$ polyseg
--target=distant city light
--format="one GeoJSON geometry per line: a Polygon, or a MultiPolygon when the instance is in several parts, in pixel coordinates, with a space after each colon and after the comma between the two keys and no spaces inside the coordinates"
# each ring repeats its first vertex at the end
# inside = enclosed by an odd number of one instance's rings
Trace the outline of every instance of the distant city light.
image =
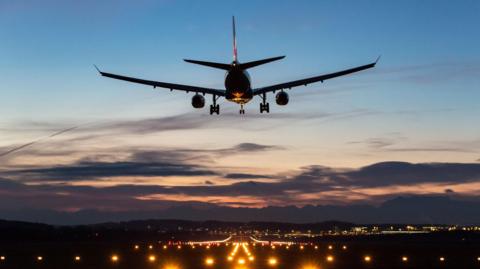
{"type": "Polygon", "coordinates": [[[371,257],[367,255],[367,256],[364,257],[364,261],[366,262],[370,262],[371,261],[371,257]]]}
{"type": "Polygon", "coordinates": [[[210,266],[214,264],[214,259],[212,258],[206,258],[205,260],[205,264],[210,266]]]}
{"type": "Polygon", "coordinates": [[[118,262],[119,258],[117,255],[112,255],[111,257],[111,261],[114,262],[118,262]]]}
{"type": "Polygon", "coordinates": [[[151,262],[155,262],[156,260],[156,256],[154,255],[149,255],[148,260],[151,262]]]}
{"type": "Polygon", "coordinates": [[[269,258],[268,261],[268,265],[273,266],[277,265],[277,259],[272,257],[273,258],[269,258]]]}
{"type": "Polygon", "coordinates": [[[327,256],[326,260],[329,262],[333,262],[334,261],[334,257],[332,255],[328,255],[330,256],[327,256]]]}

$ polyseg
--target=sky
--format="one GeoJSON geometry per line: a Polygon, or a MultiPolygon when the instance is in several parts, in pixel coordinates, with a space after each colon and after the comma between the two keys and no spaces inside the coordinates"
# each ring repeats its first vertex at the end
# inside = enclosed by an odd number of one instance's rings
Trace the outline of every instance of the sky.
{"type": "Polygon", "coordinates": [[[480,3],[476,1],[284,1],[58,1],[0,0],[0,210],[43,209],[71,212],[87,209],[114,211],[162,209],[187,202],[212,204],[233,207],[300,206],[315,204],[351,205],[361,203],[376,205],[401,195],[453,195],[459,199],[478,199],[480,194],[480,127],[478,123],[480,92],[480,3]],[[232,59],[231,15],[236,17],[239,60],[243,62],[286,54],[283,60],[250,70],[253,87],[260,87],[335,71],[372,62],[381,54],[381,60],[375,68],[360,73],[290,90],[290,102],[286,107],[275,106],[274,95],[270,93],[271,114],[259,114],[259,98],[247,104],[245,115],[238,115],[238,105],[221,100],[221,115],[209,116],[208,109],[196,110],[189,103],[192,95],[102,78],[94,70],[93,63],[105,71],[154,80],[223,89],[224,72],[182,62],[184,58],[230,63],[232,59]]]}

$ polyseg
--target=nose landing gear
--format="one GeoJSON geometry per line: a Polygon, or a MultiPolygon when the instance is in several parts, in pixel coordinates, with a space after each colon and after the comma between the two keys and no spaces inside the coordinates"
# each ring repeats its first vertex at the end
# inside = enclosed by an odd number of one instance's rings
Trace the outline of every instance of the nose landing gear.
{"type": "Polygon", "coordinates": [[[262,103],[260,103],[260,113],[263,113],[265,111],[267,113],[269,113],[269,104],[270,103],[266,102],[266,93],[263,93],[262,96],[262,103]]]}
{"type": "Polygon", "coordinates": [[[241,110],[240,108],[239,114],[245,114],[244,106],[245,105],[241,104],[241,110]]]}

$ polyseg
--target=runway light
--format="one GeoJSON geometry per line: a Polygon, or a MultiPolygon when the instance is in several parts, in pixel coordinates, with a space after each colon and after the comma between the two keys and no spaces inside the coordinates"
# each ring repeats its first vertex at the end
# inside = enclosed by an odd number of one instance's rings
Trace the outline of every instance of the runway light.
{"type": "Polygon", "coordinates": [[[345,246],[344,244],[342,247],[343,250],[346,250],[347,248],[346,244],[345,246]]]}
{"type": "Polygon", "coordinates": [[[230,261],[234,260],[233,259],[233,257],[232,256],[228,256],[227,260],[230,261]]]}
{"type": "Polygon", "coordinates": [[[81,260],[81,257],[79,256],[75,256],[74,259],[77,263],[78,262],[81,260]]]}
{"type": "Polygon", "coordinates": [[[206,249],[210,249],[210,246],[208,245],[207,244],[206,249]]]}
{"type": "Polygon", "coordinates": [[[288,250],[290,248],[287,244],[286,249],[288,250]]]}
{"type": "Polygon", "coordinates": [[[149,245],[149,249],[153,249],[153,245],[149,245]]]}
{"type": "Polygon", "coordinates": [[[242,265],[245,264],[245,260],[243,258],[239,258],[241,259],[238,259],[238,264],[242,265]]]}
{"type": "Polygon", "coordinates": [[[370,262],[372,260],[370,256],[366,255],[368,256],[364,256],[364,261],[366,262],[370,262]]]}
{"type": "Polygon", "coordinates": [[[139,245],[135,245],[134,248],[136,250],[138,250],[140,248],[139,245]]]}
{"type": "Polygon", "coordinates": [[[3,261],[7,260],[6,259],[6,257],[4,256],[0,256],[0,260],[3,261]]]}
{"type": "Polygon", "coordinates": [[[43,261],[43,257],[41,256],[37,256],[37,261],[43,261]]]}
{"type": "Polygon", "coordinates": [[[326,260],[328,261],[326,262],[333,262],[334,261],[334,257],[332,255],[328,255],[330,256],[327,256],[326,260]]]}
{"type": "Polygon", "coordinates": [[[272,244],[271,249],[275,249],[276,248],[274,244],[273,246],[272,244]]]}
{"type": "Polygon", "coordinates": [[[318,248],[319,247],[315,245],[314,249],[317,250],[318,248]]]}
{"type": "Polygon", "coordinates": [[[330,244],[328,247],[329,250],[332,250],[333,248],[332,244],[331,246],[330,244]]]}
{"type": "Polygon", "coordinates": [[[304,246],[302,244],[300,247],[300,250],[303,250],[304,248],[304,246]]]}
{"type": "Polygon", "coordinates": [[[156,256],[154,255],[150,255],[148,258],[149,262],[155,262],[156,260],[156,256]]]}
{"type": "Polygon", "coordinates": [[[250,256],[248,257],[249,261],[254,261],[254,256],[250,256]]]}
{"type": "Polygon", "coordinates": [[[195,245],[192,245],[191,248],[194,249],[196,248],[195,245]]]}
{"type": "Polygon", "coordinates": [[[119,257],[116,255],[112,255],[111,257],[111,261],[116,263],[117,261],[118,263],[119,257]]]}
{"type": "Polygon", "coordinates": [[[479,261],[480,263],[480,255],[478,258],[477,256],[477,261],[479,261]]]}
{"type": "Polygon", "coordinates": [[[275,258],[269,258],[268,261],[268,265],[273,266],[277,265],[277,259],[275,258]]]}
{"type": "Polygon", "coordinates": [[[208,258],[205,260],[205,264],[209,266],[213,265],[214,263],[214,259],[212,258],[208,258]]]}
{"type": "Polygon", "coordinates": [[[445,259],[444,257],[440,257],[439,259],[442,263],[443,261],[444,263],[445,259]]]}
{"type": "Polygon", "coordinates": [[[165,250],[169,247],[167,245],[163,245],[163,249],[165,250]]]}
{"type": "Polygon", "coordinates": [[[403,262],[408,262],[408,257],[407,256],[403,256],[402,259],[403,262]]]}
{"type": "Polygon", "coordinates": [[[181,245],[178,245],[177,248],[178,249],[180,250],[182,248],[181,245]]]}

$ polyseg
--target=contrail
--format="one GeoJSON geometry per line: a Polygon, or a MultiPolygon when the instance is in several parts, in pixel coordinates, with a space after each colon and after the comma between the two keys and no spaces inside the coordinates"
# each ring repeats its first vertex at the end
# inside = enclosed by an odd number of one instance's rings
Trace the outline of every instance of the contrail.
{"type": "Polygon", "coordinates": [[[71,127],[56,132],[52,134],[45,137],[40,138],[36,140],[30,142],[19,146],[9,150],[2,153],[0,153],[0,158],[28,147],[47,139],[66,133],[76,129],[80,127],[82,125],[78,125],[80,126],[71,127]]]}

